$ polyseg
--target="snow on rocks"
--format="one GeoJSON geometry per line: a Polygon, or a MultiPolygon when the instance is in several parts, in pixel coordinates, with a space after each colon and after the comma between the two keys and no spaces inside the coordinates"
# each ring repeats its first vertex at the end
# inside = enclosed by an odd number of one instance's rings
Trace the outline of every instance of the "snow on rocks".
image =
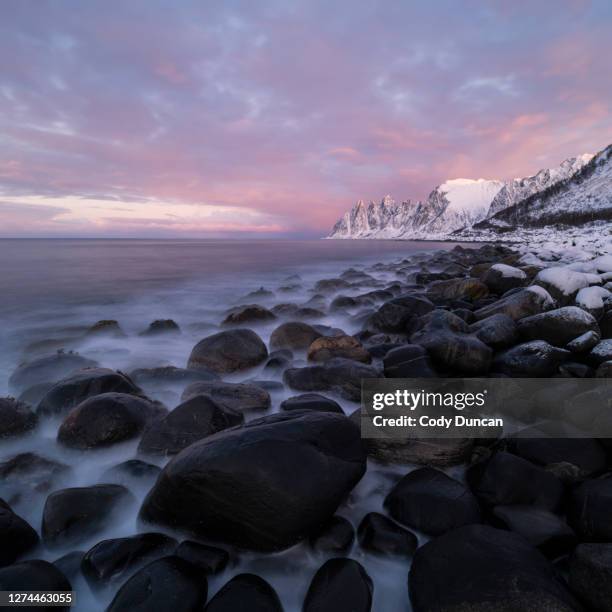
{"type": "Polygon", "coordinates": [[[612,295],[608,289],[598,286],[592,286],[581,289],[576,296],[576,304],[581,308],[589,312],[599,319],[604,312],[604,303],[610,299],[612,295]]]}
{"type": "Polygon", "coordinates": [[[600,282],[600,277],[596,275],[576,271],[572,270],[568,267],[551,267],[540,271],[535,278],[534,284],[544,288],[557,300],[563,305],[571,303],[580,290],[589,286],[600,282]]]}

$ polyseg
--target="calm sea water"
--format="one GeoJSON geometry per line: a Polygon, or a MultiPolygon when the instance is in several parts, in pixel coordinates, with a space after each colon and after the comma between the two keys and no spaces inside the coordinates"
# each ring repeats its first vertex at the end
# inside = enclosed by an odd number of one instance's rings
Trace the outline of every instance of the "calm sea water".
{"type": "MultiPolygon", "coordinates": [[[[136,368],[166,365],[185,366],[190,350],[198,340],[217,331],[226,310],[240,302],[244,294],[262,287],[274,292],[273,297],[248,299],[269,307],[280,302],[305,302],[313,295],[312,286],[318,279],[336,276],[349,267],[368,269],[373,263],[395,261],[421,253],[420,261],[427,261],[426,251],[452,248],[454,244],[387,241],[284,241],[0,240],[0,396],[8,392],[8,376],[20,362],[54,352],[57,348],[74,349],[103,366],[128,372],[136,368]],[[123,338],[84,337],[86,329],[100,319],[116,319],[127,335],[123,338]],[[182,334],[147,338],[139,335],[153,319],[172,318],[180,325],[182,334]],[[281,288],[294,285],[288,292],[281,288]]],[[[83,452],[64,449],[56,443],[57,422],[44,420],[32,436],[0,442],[0,462],[18,452],[33,451],[71,465],[73,470],[69,478],[56,486],[83,486],[95,484],[107,468],[136,455],[137,440],[101,450],[83,452]]],[[[238,564],[210,580],[211,595],[236,572],[251,571],[264,576],[278,591],[287,612],[300,610],[309,581],[323,559],[299,545],[283,553],[261,557],[242,555],[238,564]]],[[[375,581],[374,610],[408,610],[406,582],[407,561],[364,556],[356,547],[351,555],[362,563],[375,581]]],[[[357,525],[366,512],[380,511],[390,478],[373,466],[351,495],[351,502],[338,511],[357,525]]],[[[45,495],[34,492],[23,496],[20,491],[13,508],[39,530],[45,495]]],[[[81,579],[76,580],[77,611],[101,610],[113,595],[111,591],[94,596],[81,579]]],[[[82,544],[84,551],[101,539],[131,535],[138,531],[135,509],[102,534],[82,544]]],[[[339,313],[315,321],[354,333],[358,324],[339,313]]],[[[160,392],[145,390],[171,408],[179,403],[181,389],[165,389],[160,392]]],[[[256,326],[256,331],[267,343],[275,322],[256,326]]],[[[286,389],[272,394],[273,411],[292,392],[286,389]]],[[[40,548],[34,555],[54,561],[61,553],[40,548]]],[[[375,272],[384,281],[397,280],[392,273],[375,272]]],[[[0,496],[10,499],[13,492],[4,490],[0,481],[0,496]]],[[[347,414],[357,406],[340,400],[347,414]]],[[[134,491],[140,500],[146,491],[134,491]]],[[[398,466],[398,476],[408,468],[398,466]]],[[[243,379],[255,375],[251,372],[242,375],[243,379]]]]}

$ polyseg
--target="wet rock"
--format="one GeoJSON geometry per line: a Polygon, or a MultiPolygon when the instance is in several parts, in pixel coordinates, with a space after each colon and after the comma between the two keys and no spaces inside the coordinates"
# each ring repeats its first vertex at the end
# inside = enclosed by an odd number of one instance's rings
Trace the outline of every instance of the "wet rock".
{"type": "Polygon", "coordinates": [[[477,338],[495,350],[499,350],[508,347],[516,342],[517,334],[516,324],[512,318],[505,314],[495,314],[472,324],[469,329],[477,338]]]}
{"type": "Polygon", "coordinates": [[[309,361],[320,362],[339,357],[370,364],[372,358],[370,354],[361,344],[358,340],[351,336],[343,335],[332,337],[321,337],[312,342],[308,349],[307,356],[309,361]]]}
{"type": "Polygon", "coordinates": [[[484,283],[475,278],[454,278],[454,279],[434,281],[429,286],[426,293],[427,297],[434,302],[442,302],[451,300],[462,299],[473,300],[485,297],[489,294],[489,289],[484,283]]]}
{"type": "Polygon", "coordinates": [[[566,350],[557,348],[542,340],[534,340],[516,346],[496,355],[493,361],[493,370],[511,377],[530,377],[534,378],[543,377],[548,377],[554,374],[559,366],[570,357],[571,353],[566,350]]]}
{"type": "Polygon", "coordinates": [[[431,535],[439,535],[460,526],[481,522],[481,513],[477,499],[465,485],[436,469],[427,467],[414,470],[403,477],[393,488],[386,498],[384,503],[391,516],[399,522],[431,535]]]}
{"type": "MultiPolygon", "coordinates": [[[[0,569],[0,590],[16,592],[31,591],[42,591],[46,592],[55,591],[71,591],[72,587],[68,579],[54,564],[41,560],[28,560],[5,567],[0,569]]],[[[33,607],[22,607],[21,610],[42,611],[68,611],[71,606],[33,607]]]]}
{"type": "Polygon", "coordinates": [[[361,394],[361,379],[379,377],[379,371],[374,367],[347,359],[335,358],[322,364],[300,368],[288,368],[283,375],[283,380],[290,388],[302,391],[334,391],[339,393],[350,400],[359,401],[361,394]]]}
{"type": "Polygon", "coordinates": [[[171,319],[167,319],[165,320],[157,320],[153,321],[145,331],[141,332],[140,336],[151,336],[165,334],[176,334],[181,332],[179,325],[171,319]]]}
{"type": "Polygon", "coordinates": [[[366,328],[373,331],[386,332],[404,332],[409,331],[409,325],[417,318],[431,312],[434,308],[434,304],[424,296],[410,295],[399,297],[384,303],[376,312],[369,317],[366,324],[366,328]]]}
{"type": "Polygon", "coordinates": [[[206,368],[218,373],[229,373],[252,368],[260,364],[266,360],[268,355],[267,348],[259,336],[250,329],[234,329],[215,334],[200,341],[193,349],[188,361],[188,368],[195,369],[206,368]]]}
{"type": "Polygon", "coordinates": [[[137,394],[142,393],[135,383],[125,374],[106,368],[86,368],[54,384],[40,401],[37,410],[38,415],[47,415],[64,414],[74,407],[90,397],[106,393],[116,393],[137,394]]]}
{"type": "Polygon", "coordinates": [[[144,433],[138,447],[140,453],[168,455],[177,453],[195,442],[220,431],[243,423],[244,417],[242,413],[216,403],[211,397],[204,395],[197,395],[182,403],[169,413],[151,424],[144,433]]]}
{"type": "Polygon", "coordinates": [[[181,558],[201,569],[206,575],[217,574],[224,570],[228,563],[230,557],[228,552],[220,548],[215,547],[188,540],[184,540],[177,548],[175,552],[176,556],[181,558]]]}
{"type": "Polygon", "coordinates": [[[571,589],[590,609],[605,612],[612,612],[612,544],[600,543],[585,543],[577,545],[569,561],[569,585],[571,589]]]}
{"type": "Polygon", "coordinates": [[[334,293],[343,289],[350,288],[350,283],[344,279],[338,278],[332,278],[330,279],[323,279],[318,281],[314,286],[314,291],[320,293],[327,294],[334,293]]]}
{"type": "Polygon", "coordinates": [[[230,309],[222,323],[224,325],[238,325],[246,323],[251,323],[271,321],[276,319],[276,315],[268,309],[256,304],[249,304],[230,309]]]}
{"type": "Polygon", "coordinates": [[[106,612],[195,612],[203,609],[208,593],[207,581],[201,570],[186,561],[175,556],[167,556],[150,563],[136,573],[121,587],[108,607],[106,612]]]}
{"type": "Polygon", "coordinates": [[[119,485],[103,484],[86,487],[81,487],[62,489],[54,492],[48,496],[43,510],[42,525],[42,539],[48,547],[70,546],[83,541],[97,534],[110,525],[120,512],[136,501],[125,487],[119,485]]]}
{"type": "Polygon", "coordinates": [[[157,478],[162,469],[157,466],[138,459],[130,459],[114,466],[104,472],[100,478],[100,482],[119,484],[128,487],[145,487],[149,488],[157,478]]]}
{"type": "Polygon", "coordinates": [[[543,340],[555,346],[562,347],[571,341],[588,332],[600,333],[596,319],[586,311],[574,306],[568,306],[523,318],[518,323],[517,329],[521,338],[525,340],[543,340]]]}
{"type": "Polygon", "coordinates": [[[589,361],[595,366],[598,366],[605,362],[612,360],[612,339],[604,339],[597,344],[590,352],[588,356],[589,361]]]}
{"type": "Polygon", "coordinates": [[[472,375],[486,374],[490,368],[492,353],[491,349],[475,336],[458,331],[454,331],[449,323],[449,313],[441,314],[445,311],[435,311],[424,328],[411,335],[410,340],[413,344],[418,344],[425,348],[434,364],[440,368],[472,375]]]}
{"type": "Polygon", "coordinates": [[[570,378],[590,378],[594,377],[594,370],[585,364],[574,362],[567,362],[560,366],[559,365],[558,373],[560,376],[570,378]]]}
{"type": "Polygon", "coordinates": [[[164,387],[168,385],[185,385],[198,382],[221,380],[217,373],[202,367],[196,370],[171,366],[163,366],[161,367],[136,369],[130,373],[130,378],[137,384],[149,387],[164,387]]]}
{"type": "Polygon", "coordinates": [[[525,272],[519,268],[498,263],[490,267],[481,277],[483,282],[493,294],[501,295],[510,290],[518,287],[522,287],[527,281],[527,276],[525,272]]]}
{"type": "Polygon", "coordinates": [[[99,590],[112,583],[124,582],[141,567],[157,558],[172,554],[177,545],[176,540],[160,533],[144,533],[129,537],[104,540],[98,543],[85,553],[81,565],[81,570],[87,582],[92,590],[99,590]]]}
{"type": "Polygon", "coordinates": [[[594,331],[588,331],[569,342],[565,348],[573,353],[577,353],[577,354],[589,352],[593,348],[600,342],[600,335],[594,331]]]}
{"type": "Polygon", "coordinates": [[[263,372],[267,374],[280,374],[291,365],[292,361],[289,359],[281,355],[270,356],[263,369],[263,372]]]}
{"type": "Polygon", "coordinates": [[[71,448],[86,449],[107,446],[136,437],[151,423],[167,414],[167,410],[162,406],[143,398],[132,395],[120,393],[105,393],[88,398],[71,410],[64,420],[58,431],[57,440],[63,445],[71,448]]]}
{"type": "Polygon", "coordinates": [[[4,500],[0,499],[0,541],[2,544],[0,548],[0,567],[12,564],[21,556],[29,551],[37,545],[39,540],[38,535],[34,529],[23,519],[13,512],[11,508],[4,500]]]}
{"type": "Polygon", "coordinates": [[[415,554],[409,575],[409,592],[414,612],[434,611],[439,612],[464,611],[529,612],[536,610],[548,610],[558,612],[576,612],[580,607],[557,576],[552,566],[547,559],[521,536],[510,532],[483,525],[470,525],[453,530],[425,544],[415,554]]]}
{"type": "Polygon", "coordinates": [[[427,352],[425,348],[417,344],[407,344],[402,346],[395,348],[386,353],[383,360],[385,378],[410,378],[433,377],[437,376],[427,352]]]}
{"type": "Polygon", "coordinates": [[[306,350],[314,341],[323,335],[313,327],[303,322],[292,321],[282,324],[273,331],[270,338],[270,347],[274,349],[281,349],[285,348],[293,350],[306,350]]]}
{"type": "Polygon", "coordinates": [[[330,312],[334,312],[340,310],[346,310],[359,307],[364,304],[360,300],[355,297],[340,295],[335,297],[330,304],[330,312]]]}
{"type": "Polygon", "coordinates": [[[9,387],[14,390],[21,392],[34,385],[43,383],[54,382],[67,376],[77,370],[89,367],[96,367],[98,364],[94,361],[81,356],[75,353],[69,353],[59,352],[54,354],[40,357],[27,362],[23,363],[14,371],[9,380],[9,387]]]}
{"type": "Polygon", "coordinates": [[[497,452],[488,460],[472,466],[467,470],[467,481],[474,494],[484,504],[488,506],[515,504],[528,504],[554,511],[559,507],[564,491],[562,482],[552,474],[522,458],[506,452],[497,452]]]}
{"type": "Polygon", "coordinates": [[[335,515],[328,521],[320,531],[311,537],[309,541],[310,545],[313,549],[324,553],[335,554],[343,554],[351,548],[355,537],[355,532],[351,523],[346,519],[340,516],[335,515]]]}
{"type": "Polygon", "coordinates": [[[612,378],[612,361],[606,361],[599,364],[595,373],[596,378],[612,378]]]}
{"type": "Polygon", "coordinates": [[[496,506],[493,510],[493,519],[495,526],[504,528],[521,535],[530,543],[548,557],[554,559],[571,551],[575,545],[577,540],[575,533],[562,519],[548,510],[521,505],[510,505],[508,506],[496,506]]]}
{"type": "Polygon", "coordinates": [[[85,335],[89,337],[97,336],[103,336],[117,338],[121,338],[126,337],[126,335],[116,320],[100,320],[90,327],[87,331],[85,335]]]}
{"type": "Polygon", "coordinates": [[[360,563],[351,559],[341,558],[335,558],[329,560],[321,566],[314,576],[307,592],[302,609],[303,612],[370,612],[372,604],[373,582],[360,563]]]}
{"type": "Polygon", "coordinates": [[[231,429],[194,444],[177,455],[164,469],[157,482],[143,503],[140,516],[146,521],[162,524],[245,548],[265,551],[283,549],[319,530],[365,472],[365,454],[361,442],[359,428],[342,415],[309,411],[277,414],[248,422],[243,427],[231,429]]]}
{"type": "Polygon", "coordinates": [[[582,540],[605,542],[612,542],[612,516],[610,509],[612,502],[612,478],[608,477],[584,481],[572,491],[568,502],[567,513],[568,522],[579,535],[582,540]]]}
{"type": "Polygon", "coordinates": [[[183,402],[200,395],[208,395],[214,402],[231,410],[244,413],[251,412],[264,411],[270,408],[271,404],[271,399],[268,391],[255,384],[244,383],[204,382],[190,384],[184,391],[181,398],[183,402]]]}
{"type": "Polygon", "coordinates": [[[541,313],[550,310],[555,307],[555,302],[549,293],[541,287],[531,286],[508,295],[488,305],[481,307],[474,312],[476,319],[481,320],[496,314],[504,314],[516,321],[525,317],[541,313]]]}
{"type": "Polygon", "coordinates": [[[474,322],[475,317],[472,311],[466,308],[461,307],[459,308],[454,308],[452,311],[453,314],[457,316],[463,320],[468,324],[474,322]]]}
{"type": "Polygon", "coordinates": [[[32,411],[28,405],[11,397],[0,398],[0,439],[5,438],[9,438],[25,434],[35,428],[38,422],[37,416],[32,411]]]}
{"type": "Polygon", "coordinates": [[[243,573],[235,576],[220,589],[211,599],[205,608],[205,612],[238,612],[244,610],[250,612],[283,612],[283,608],[276,592],[269,583],[259,576],[252,574],[243,573]]]}
{"type": "Polygon", "coordinates": [[[280,409],[284,411],[303,410],[308,410],[326,412],[332,412],[344,414],[341,406],[335,401],[323,395],[315,393],[307,393],[291,397],[281,402],[280,409]]]}
{"type": "Polygon", "coordinates": [[[80,566],[84,555],[84,551],[73,551],[66,554],[53,561],[53,564],[70,580],[76,578],[80,572],[80,566]]]}
{"type": "Polygon", "coordinates": [[[53,482],[70,472],[70,468],[65,464],[46,458],[35,453],[25,452],[13,456],[0,464],[0,481],[11,483],[17,483],[22,486],[26,487],[39,491],[47,490],[53,482]]]}
{"type": "Polygon", "coordinates": [[[408,557],[412,555],[417,548],[418,542],[415,535],[380,513],[370,512],[363,518],[358,528],[358,537],[361,548],[369,552],[385,556],[395,556],[408,557]]]}

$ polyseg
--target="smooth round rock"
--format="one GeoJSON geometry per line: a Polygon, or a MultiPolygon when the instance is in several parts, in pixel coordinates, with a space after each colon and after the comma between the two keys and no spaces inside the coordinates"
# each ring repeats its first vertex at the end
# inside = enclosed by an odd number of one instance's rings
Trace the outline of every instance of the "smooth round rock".
{"type": "Polygon", "coordinates": [[[246,323],[266,322],[274,320],[277,318],[275,314],[269,310],[256,304],[250,304],[239,306],[230,310],[221,324],[223,325],[240,325],[246,323]]]}
{"type": "Polygon", "coordinates": [[[523,340],[543,340],[555,346],[562,347],[583,334],[589,332],[599,333],[599,328],[596,319],[586,311],[576,306],[567,306],[521,319],[518,323],[517,330],[523,340]]]}
{"type": "MultiPolygon", "coordinates": [[[[53,564],[42,560],[28,560],[5,567],[0,569],[0,590],[16,592],[31,591],[41,591],[45,592],[60,591],[66,592],[72,590],[71,584],[64,574],[53,564]]],[[[60,612],[69,610],[70,606],[59,606],[49,607],[31,606],[21,607],[21,609],[33,612],[43,610],[60,612]]]]}
{"type": "Polygon", "coordinates": [[[315,328],[305,323],[296,321],[288,322],[282,324],[273,331],[270,338],[270,345],[271,349],[306,350],[314,341],[322,336],[315,328]]]}
{"type": "Polygon", "coordinates": [[[335,554],[345,554],[351,547],[355,538],[355,531],[351,523],[343,517],[335,515],[327,522],[321,530],[310,538],[309,543],[313,549],[324,553],[335,554]]]}
{"type": "Polygon", "coordinates": [[[569,561],[569,586],[574,593],[592,609],[604,612],[612,612],[612,544],[604,543],[585,543],[577,545],[569,561]]]}
{"type": "Polygon", "coordinates": [[[228,552],[220,548],[211,546],[188,540],[185,540],[176,548],[175,555],[187,561],[200,568],[206,574],[217,574],[224,570],[229,561],[230,557],[228,552]]]}
{"type": "Polygon", "coordinates": [[[29,551],[37,545],[39,538],[35,530],[30,526],[28,522],[13,512],[11,508],[4,500],[0,499],[0,567],[12,564],[21,556],[29,551]]]}
{"type": "Polygon", "coordinates": [[[307,393],[291,397],[281,402],[280,409],[284,411],[303,410],[311,410],[325,412],[332,412],[344,414],[341,406],[335,401],[323,395],[315,393],[307,393]]]}
{"type": "Polygon", "coordinates": [[[568,522],[579,535],[582,540],[605,542],[612,542],[612,514],[609,510],[612,506],[612,477],[606,477],[597,479],[587,480],[572,490],[567,505],[567,516],[568,522]]]}
{"type": "Polygon", "coordinates": [[[308,347],[307,357],[309,361],[320,362],[339,357],[353,360],[365,363],[370,363],[372,359],[371,355],[361,344],[357,339],[352,336],[342,335],[344,336],[322,337],[317,339],[308,347]]]}
{"type": "Polygon", "coordinates": [[[357,532],[361,548],[369,552],[384,556],[410,557],[415,551],[418,545],[418,540],[414,534],[382,514],[375,512],[370,512],[362,519],[357,532]]]}
{"type": "Polygon", "coordinates": [[[199,382],[190,384],[184,391],[181,397],[182,401],[186,401],[201,395],[208,395],[214,402],[231,410],[243,413],[264,411],[270,408],[271,404],[271,400],[269,392],[257,385],[248,383],[239,383],[217,382],[213,381],[211,382],[199,382]]]}
{"type": "Polygon", "coordinates": [[[235,576],[228,582],[214,595],[206,606],[203,612],[283,612],[282,605],[276,592],[270,584],[257,575],[244,573],[235,576]]]}
{"type": "Polygon", "coordinates": [[[38,418],[28,405],[8,396],[7,398],[0,398],[0,439],[18,436],[29,432],[35,428],[38,422],[38,418]]]}
{"type": "Polygon", "coordinates": [[[520,377],[543,378],[552,376],[560,365],[569,359],[571,355],[569,351],[555,347],[542,340],[535,340],[512,347],[496,355],[493,361],[493,370],[511,377],[520,377]]]}

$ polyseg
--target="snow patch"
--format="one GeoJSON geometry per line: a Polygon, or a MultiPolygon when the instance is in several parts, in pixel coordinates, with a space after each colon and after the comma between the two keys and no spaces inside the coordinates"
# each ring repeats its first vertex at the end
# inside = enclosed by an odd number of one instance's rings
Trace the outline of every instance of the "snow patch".
{"type": "Polygon", "coordinates": [[[526,279],[527,275],[524,271],[518,268],[504,264],[495,264],[490,268],[496,271],[501,273],[502,276],[506,278],[518,278],[522,280],[526,279]]]}

